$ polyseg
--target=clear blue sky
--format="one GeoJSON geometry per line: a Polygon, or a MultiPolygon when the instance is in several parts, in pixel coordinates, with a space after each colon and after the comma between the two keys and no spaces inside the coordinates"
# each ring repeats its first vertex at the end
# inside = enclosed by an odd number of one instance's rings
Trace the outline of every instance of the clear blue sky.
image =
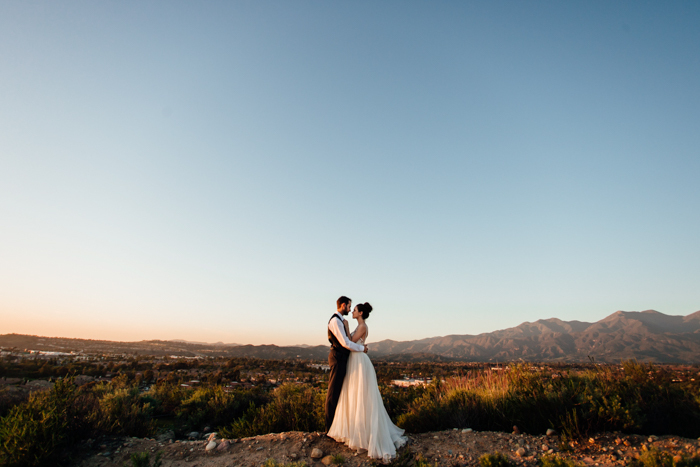
{"type": "Polygon", "coordinates": [[[5,1],[0,10],[0,331],[117,340],[164,339],[283,344],[325,344],[325,326],[341,293],[373,304],[369,341],[487,332],[542,318],[595,321],[615,311],[653,309],[682,316],[700,309],[700,7],[698,1],[644,2],[211,1],[207,2],[5,1]]]}

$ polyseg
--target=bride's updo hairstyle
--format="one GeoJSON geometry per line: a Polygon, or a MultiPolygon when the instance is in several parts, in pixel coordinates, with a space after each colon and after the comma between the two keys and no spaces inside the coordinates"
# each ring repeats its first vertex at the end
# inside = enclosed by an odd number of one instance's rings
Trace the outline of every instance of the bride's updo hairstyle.
{"type": "Polygon", "coordinates": [[[358,310],[362,315],[363,320],[367,320],[373,308],[372,307],[368,302],[367,302],[356,305],[358,310]]]}

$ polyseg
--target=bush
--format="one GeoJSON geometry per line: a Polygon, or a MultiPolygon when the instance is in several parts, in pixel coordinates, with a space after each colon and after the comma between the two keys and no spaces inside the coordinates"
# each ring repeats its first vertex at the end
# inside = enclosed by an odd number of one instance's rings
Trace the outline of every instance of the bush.
{"type": "Polygon", "coordinates": [[[633,459],[629,465],[632,467],[696,467],[700,466],[700,457],[696,456],[692,457],[688,457],[674,458],[670,453],[654,449],[645,452],[637,459],[633,459]]]}
{"type": "Polygon", "coordinates": [[[228,424],[244,415],[252,403],[260,405],[265,403],[268,399],[258,391],[236,391],[227,393],[221,386],[209,386],[196,389],[188,397],[183,400],[176,411],[177,417],[180,422],[180,430],[198,429],[205,425],[209,425],[217,427],[228,424]]]}
{"type": "Polygon", "coordinates": [[[152,465],[151,466],[150,460],[150,456],[148,452],[144,452],[142,453],[135,453],[131,455],[131,459],[132,467],[160,467],[162,463],[160,459],[161,459],[163,452],[157,452],[156,456],[152,465]]]}
{"type": "MultiPolygon", "coordinates": [[[[418,454],[418,456],[416,456],[415,461],[414,467],[433,467],[433,464],[431,464],[424,458],[422,454],[418,454]]],[[[435,462],[434,466],[437,466],[437,462],[435,462]]]]}
{"type": "Polygon", "coordinates": [[[6,416],[0,419],[0,465],[21,467],[38,466],[44,464],[55,456],[56,451],[69,446],[90,431],[90,424],[83,415],[91,405],[91,400],[80,394],[73,384],[71,379],[66,379],[57,382],[50,391],[32,393],[27,401],[12,408],[6,416]]]}
{"type": "Polygon", "coordinates": [[[498,452],[492,454],[486,454],[482,455],[479,459],[479,463],[481,467],[510,467],[513,465],[508,457],[498,452]]]}
{"type": "Polygon", "coordinates": [[[157,401],[156,414],[161,415],[173,415],[182,402],[182,400],[188,397],[188,392],[178,385],[164,382],[153,385],[147,393],[147,396],[157,401]]]}
{"type": "Polygon", "coordinates": [[[228,426],[218,429],[221,436],[227,438],[238,438],[270,433],[276,433],[288,431],[303,431],[307,432],[322,431],[325,425],[324,406],[325,393],[317,389],[307,385],[285,384],[274,390],[270,402],[262,407],[257,407],[253,402],[243,416],[228,426]]]}
{"type": "Polygon", "coordinates": [[[673,384],[668,376],[650,366],[627,362],[622,374],[603,369],[576,375],[554,375],[550,372],[532,371],[523,366],[516,366],[505,372],[472,373],[468,377],[452,378],[440,383],[438,379],[426,389],[422,395],[408,404],[405,412],[398,417],[397,424],[409,432],[439,431],[456,427],[467,427],[491,431],[509,431],[514,423],[523,431],[531,433],[544,433],[547,428],[556,428],[567,438],[579,438],[601,431],[614,431],[665,434],[674,434],[694,438],[700,436],[700,398],[694,389],[673,384]]]}
{"type": "Polygon", "coordinates": [[[16,389],[12,387],[0,387],[0,417],[6,416],[12,408],[20,403],[24,402],[28,399],[28,395],[23,392],[16,389]]]}
{"type": "Polygon", "coordinates": [[[297,462],[293,462],[285,464],[280,463],[277,461],[273,459],[268,459],[262,465],[262,467],[307,467],[306,463],[302,461],[297,462]]]}
{"type": "Polygon", "coordinates": [[[340,465],[344,464],[346,460],[344,456],[343,455],[338,453],[331,456],[331,463],[335,465],[340,465]]]}
{"type": "Polygon", "coordinates": [[[94,391],[100,395],[99,402],[99,411],[93,415],[97,416],[95,423],[97,428],[107,433],[121,435],[141,437],[149,436],[156,430],[152,418],[154,408],[148,398],[140,396],[138,387],[116,389],[110,385],[105,385],[94,391]]]}
{"type": "Polygon", "coordinates": [[[572,460],[568,460],[554,455],[546,455],[539,458],[538,465],[541,467],[577,467],[580,465],[572,460]]]}

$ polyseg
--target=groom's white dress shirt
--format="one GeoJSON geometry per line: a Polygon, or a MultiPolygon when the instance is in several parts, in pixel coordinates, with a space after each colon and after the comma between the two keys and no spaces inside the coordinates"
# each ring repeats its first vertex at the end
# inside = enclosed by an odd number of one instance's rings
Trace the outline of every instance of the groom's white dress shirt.
{"type": "Polygon", "coordinates": [[[364,346],[351,341],[346,334],[344,326],[341,324],[343,319],[343,315],[337,311],[336,314],[340,316],[341,320],[336,319],[333,317],[330,321],[328,325],[329,330],[333,333],[341,345],[342,345],[349,350],[359,352],[364,352],[364,346]]]}

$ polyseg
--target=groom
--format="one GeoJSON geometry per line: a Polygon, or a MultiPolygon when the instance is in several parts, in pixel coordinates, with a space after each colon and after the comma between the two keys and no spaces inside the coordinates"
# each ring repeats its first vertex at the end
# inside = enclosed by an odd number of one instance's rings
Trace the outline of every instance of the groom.
{"type": "Polygon", "coordinates": [[[352,342],[347,335],[343,322],[343,316],[347,316],[350,311],[352,302],[348,297],[342,296],[337,300],[337,311],[332,316],[328,324],[328,338],[331,345],[329,356],[330,373],[328,390],[325,405],[325,418],[326,432],[328,432],[332,424],[346,373],[347,361],[351,351],[363,352],[367,352],[368,349],[366,345],[362,345],[352,342]]]}

